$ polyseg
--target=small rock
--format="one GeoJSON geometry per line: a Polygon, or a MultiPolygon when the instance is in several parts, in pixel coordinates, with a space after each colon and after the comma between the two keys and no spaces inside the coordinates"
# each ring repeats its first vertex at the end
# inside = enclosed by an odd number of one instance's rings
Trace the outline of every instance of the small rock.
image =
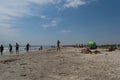
{"type": "Polygon", "coordinates": [[[27,63],[22,63],[19,65],[27,65],[27,63]]]}
{"type": "Polygon", "coordinates": [[[23,77],[28,76],[25,74],[21,74],[23,75],[19,75],[23,77]]]}

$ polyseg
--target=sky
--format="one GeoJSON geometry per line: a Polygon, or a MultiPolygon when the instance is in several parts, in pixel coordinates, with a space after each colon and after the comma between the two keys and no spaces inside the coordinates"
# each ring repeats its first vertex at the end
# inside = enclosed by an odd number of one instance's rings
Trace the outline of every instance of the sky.
{"type": "Polygon", "coordinates": [[[7,44],[11,43],[14,44],[17,42],[20,44],[24,44],[29,43],[35,45],[51,45],[56,44],[56,41],[59,40],[61,41],[61,44],[71,44],[82,43],[86,44],[89,41],[94,41],[98,44],[116,44],[120,43],[120,4],[119,6],[120,0],[0,0],[0,44],[7,44]]]}

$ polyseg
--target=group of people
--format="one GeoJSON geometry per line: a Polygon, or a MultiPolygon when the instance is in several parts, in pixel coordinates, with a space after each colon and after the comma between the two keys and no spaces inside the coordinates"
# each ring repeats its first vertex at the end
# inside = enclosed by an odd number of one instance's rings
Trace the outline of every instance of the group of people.
{"type": "MultiPolygon", "coordinates": [[[[15,46],[16,54],[19,54],[19,48],[20,46],[17,42],[15,46]]],[[[13,45],[9,44],[8,48],[11,55],[13,52],[13,45]]],[[[4,47],[5,46],[1,45],[0,48],[1,55],[3,55],[4,47]]],[[[28,44],[30,43],[26,44],[26,49],[25,47],[27,53],[29,50],[30,44],[28,44]]]]}
{"type": "MultiPolygon", "coordinates": [[[[15,48],[16,54],[19,54],[19,49],[20,45],[17,43],[16,42],[15,48]]],[[[8,48],[11,55],[13,52],[13,45],[11,44],[9,44],[8,48]]],[[[29,53],[30,44],[28,42],[25,47],[27,53],[28,51],[29,53]]],[[[4,47],[3,45],[0,45],[0,49],[1,55],[3,55],[4,47]]],[[[61,43],[58,39],[57,44],[57,51],[60,51],[60,43],[61,43]]],[[[44,47],[40,46],[39,50],[42,50],[43,48],[44,47]]]]}

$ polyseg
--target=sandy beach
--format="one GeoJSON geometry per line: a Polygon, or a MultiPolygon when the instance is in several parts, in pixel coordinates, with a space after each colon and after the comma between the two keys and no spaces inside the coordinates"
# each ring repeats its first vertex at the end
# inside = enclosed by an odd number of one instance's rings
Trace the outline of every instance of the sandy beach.
{"type": "Polygon", "coordinates": [[[84,54],[80,53],[80,49],[78,48],[66,47],[68,48],[61,48],[63,49],[59,52],[56,51],[56,49],[50,49],[39,51],[26,53],[21,55],[14,55],[0,56],[0,80],[120,80],[120,51],[117,50],[112,52],[106,52],[106,54],[84,54]]]}

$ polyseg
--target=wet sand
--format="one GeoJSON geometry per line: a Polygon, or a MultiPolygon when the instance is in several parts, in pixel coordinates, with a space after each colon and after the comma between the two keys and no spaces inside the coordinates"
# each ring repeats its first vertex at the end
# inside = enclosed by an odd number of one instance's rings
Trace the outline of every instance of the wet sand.
{"type": "Polygon", "coordinates": [[[56,49],[51,49],[40,51],[26,53],[22,55],[14,55],[0,56],[0,80],[120,80],[120,51],[117,50],[112,52],[107,52],[107,54],[84,54],[80,53],[80,49],[76,48],[72,48],[68,47],[69,48],[61,48],[63,49],[59,52],[56,51],[56,49]]]}

